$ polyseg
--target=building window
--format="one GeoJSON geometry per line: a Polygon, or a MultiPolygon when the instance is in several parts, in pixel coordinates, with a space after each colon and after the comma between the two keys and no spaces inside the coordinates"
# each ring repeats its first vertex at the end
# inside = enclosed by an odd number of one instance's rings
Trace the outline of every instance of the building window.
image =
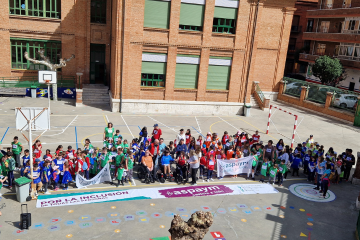
{"type": "Polygon", "coordinates": [[[215,7],[213,25],[213,32],[220,33],[226,33],[235,34],[236,25],[237,13],[237,9],[233,8],[215,7]]]}
{"type": "Polygon", "coordinates": [[[35,17],[54,18],[60,19],[61,17],[61,0],[9,0],[9,8],[10,14],[16,15],[31,16],[35,17]]]}
{"type": "Polygon", "coordinates": [[[326,45],[327,44],[321,44],[319,43],[317,44],[316,55],[321,55],[319,56],[325,55],[326,45]]]}
{"type": "Polygon", "coordinates": [[[303,48],[306,49],[310,49],[310,46],[311,40],[304,40],[304,43],[303,48]]]}
{"type": "Polygon", "coordinates": [[[300,63],[299,72],[300,73],[306,74],[304,73],[306,73],[307,63],[300,63]]]}
{"type": "Polygon", "coordinates": [[[154,74],[142,73],[141,76],[141,86],[152,87],[164,87],[165,85],[165,74],[154,74]]]}
{"type": "Polygon", "coordinates": [[[106,22],[106,0],[91,0],[91,23],[100,23],[105,24],[106,22]]]}
{"type": "Polygon", "coordinates": [[[330,21],[321,21],[320,32],[324,33],[328,33],[329,31],[330,21]]]}
{"type": "Polygon", "coordinates": [[[202,31],[203,29],[203,22],[205,6],[196,4],[181,3],[179,29],[184,30],[198,31],[202,31]]]}
{"type": "Polygon", "coordinates": [[[167,1],[145,0],[144,24],[144,27],[158,28],[167,29],[169,28],[169,24],[170,12],[171,3],[172,2],[168,1],[167,1]]]}
{"type": "Polygon", "coordinates": [[[230,76],[231,70],[232,58],[226,57],[219,57],[211,56],[209,60],[209,61],[206,90],[229,90],[229,86],[230,76]]]}
{"type": "Polygon", "coordinates": [[[230,19],[214,18],[213,23],[213,32],[220,33],[226,33],[235,34],[235,28],[236,20],[230,19]]]}
{"type": "Polygon", "coordinates": [[[298,39],[294,38],[290,38],[289,41],[288,51],[289,50],[290,50],[294,51],[296,48],[296,40],[298,39]]]}
{"type": "Polygon", "coordinates": [[[307,27],[306,32],[312,32],[313,30],[314,19],[309,19],[307,22],[307,27]]]}
{"type": "Polygon", "coordinates": [[[42,59],[41,58],[38,53],[39,49],[44,49],[44,55],[50,58],[50,63],[59,63],[59,59],[61,58],[61,42],[55,41],[34,40],[28,39],[17,39],[13,38],[15,39],[10,39],[11,45],[11,68],[14,69],[39,70],[47,70],[47,66],[40,64],[34,64],[26,60],[24,56],[24,52],[28,52],[30,58],[42,59]]]}

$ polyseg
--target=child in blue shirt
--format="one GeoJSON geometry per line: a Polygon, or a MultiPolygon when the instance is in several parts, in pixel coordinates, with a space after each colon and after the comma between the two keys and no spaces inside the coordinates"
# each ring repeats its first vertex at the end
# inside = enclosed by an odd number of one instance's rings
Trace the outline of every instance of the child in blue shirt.
{"type": "Polygon", "coordinates": [[[295,155],[292,162],[290,163],[292,163],[291,166],[293,169],[292,176],[294,176],[296,172],[297,176],[299,176],[299,166],[301,162],[301,156],[300,151],[297,155],[296,153],[295,155]]]}
{"type": "Polygon", "coordinates": [[[166,180],[167,176],[170,176],[170,162],[175,160],[171,157],[170,152],[169,150],[165,150],[164,154],[161,159],[161,164],[164,168],[164,172],[165,178],[166,180]]]}
{"type": "Polygon", "coordinates": [[[314,181],[315,171],[316,164],[315,159],[314,157],[311,157],[311,159],[308,165],[309,171],[308,177],[308,181],[314,181]]]}
{"type": "Polygon", "coordinates": [[[308,165],[311,159],[311,151],[309,150],[308,149],[307,154],[304,155],[303,160],[304,170],[304,174],[308,174],[309,170],[308,165]]]}

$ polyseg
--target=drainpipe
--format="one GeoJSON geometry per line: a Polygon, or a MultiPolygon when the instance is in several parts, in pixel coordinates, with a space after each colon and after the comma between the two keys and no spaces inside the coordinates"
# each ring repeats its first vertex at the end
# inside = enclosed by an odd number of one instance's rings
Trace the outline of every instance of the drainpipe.
{"type": "Polygon", "coordinates": [[[124,73],[123,74],[124,57],[124,44],[125,26],[125,15],[126,11],[125,8],[125,4],[126,0],[123,0],[122,7],[123,18],[122,21],[122,39],[121,37],[122,43],[122,49],[121,66],[121,73],[120,90],[120,107],[119,111],[121,114],[122,110],[122,85],[124,73]]]}
{"type": "Polygon", "coordinates": [[[111,6],[110,23],[110,43],[109,48],[110,54],[110,58],[109,71],[108,69],[109,74],[108,83],[109,89],[111,89],[111,75],[112,77],[111,72],[111,60],[112,50],[111,52],[112,46],[112,14],[113,4],[113,0],[111,0],[111,6]]]}
{"type": "Polygon", "coordinates": [[[249,79],[249,74],[251,66],[252,57],[254,45],[255,36],[256,30],[256,26],[257,22],[258,12],[260,0],[258,0],[257,3],[255,11],[254,21],[252,30],[252,34],[250,46],[249,60],[248,63],[246,76],[245,89],[244,102],[243,113],[245,116],[245,107],[247,96],[247,91],[249,79]]]}

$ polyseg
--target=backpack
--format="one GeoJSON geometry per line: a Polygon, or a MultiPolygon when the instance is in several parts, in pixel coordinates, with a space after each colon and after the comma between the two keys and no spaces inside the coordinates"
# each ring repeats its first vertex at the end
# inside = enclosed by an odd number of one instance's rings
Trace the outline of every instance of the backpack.
{"type": "Polygon", "coordinates": [[[84,171],[88,169],[88,166],[86,161],[84,161],[82,166],[82,170],[84,170],[84,171]]]}
{"type": "Polygon", "coordinates": [[[9,167],[8,165],[9,171],[13,171],[15,168],[15,160],[12,158],[10,158],[9,161],[9,167]]]}

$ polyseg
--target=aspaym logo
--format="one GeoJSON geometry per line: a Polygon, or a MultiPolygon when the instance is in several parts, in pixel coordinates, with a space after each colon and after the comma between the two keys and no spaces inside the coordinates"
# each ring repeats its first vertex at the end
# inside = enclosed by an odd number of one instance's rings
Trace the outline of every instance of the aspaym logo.
{"type": "Polygon", "coordinates": [[[71,95],[73,94],[73,91],[70,90],[72,89],[67,89],[63,91],[65,92],[63,93],[71,95]]]}

